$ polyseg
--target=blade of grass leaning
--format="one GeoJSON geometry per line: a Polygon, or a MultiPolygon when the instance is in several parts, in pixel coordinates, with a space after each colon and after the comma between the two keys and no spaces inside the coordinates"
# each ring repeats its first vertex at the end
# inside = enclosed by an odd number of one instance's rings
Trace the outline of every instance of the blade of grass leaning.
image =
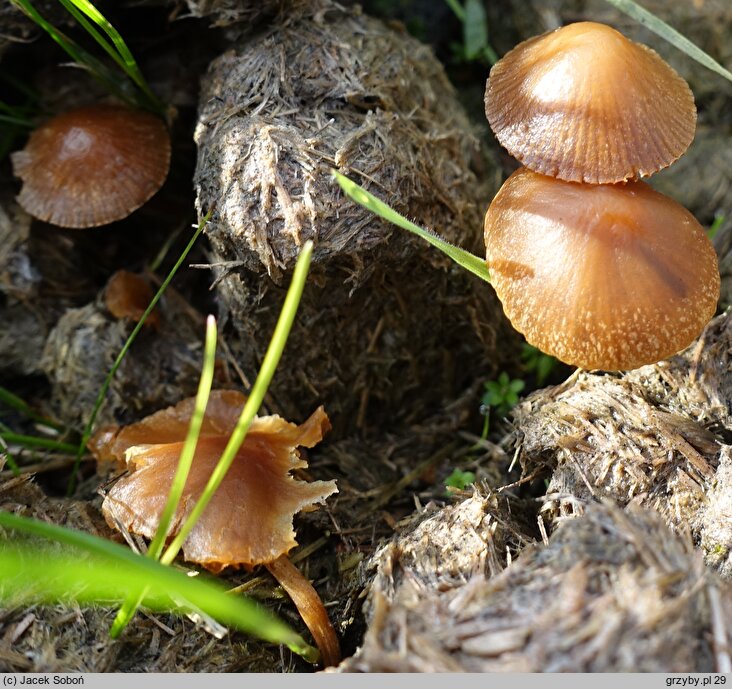
{"type": "Polygon", "coordinates": [[[304,287],[312,255],[313,241],[309,240],[303,244],[280,315],[257,377],[232,434],[201,495],[177,534],[166,550],[161,559],[163,564],[170,564],[179,552],[185,540],[207,506],[225,476],[245,438],[252,421],[259,409],[278,365],[293,323],[304,287]]]}
{"type": "Polygon", "coordinates": [[[29,404],[6,388],[0,386],[0,402],[14,409],[30,419],[41,425],[60,432],[66,430],[63,426],[35,412],[29,404]]]}
{"type": "Polygon", "coordinates": [[[91,415],[84,430],[77,452],[76,460],[73,468],[67,489],[67,495],[71,495],[75,487],[78,468],[90,437],[92,433],[96,419],[115,374],[148,317],[191,250],[210,218],[213,211],[209,211],[202,219],[191,239],[168,274],[120,351],[101,387],[91,415]]]}
{"type": "Polygon", "coordinates": [[[632,0],[605,0],[610,4],[640,23],[683,52],[688,56],[712,71],[732,81],[732,72],[726,69],[714,59],[679,32],[637,3],[632,0]]]}
{"type": "Polygon", "coordinates": [[[138,105],[135,99],[119,85],[119,77],[107,67],[104,63],[82,47],[76,42],[46,20],[35,8],[29,0],[10,0],[13,4],[24,12],[39,26],[50,35],[53,40],[68,54],[77,65],[85,68],[102,84],[105,89],[130,105],[138,105]]]}
{"type": "Polygon", "coordinates": [[[11,432],[0,432],[0,436],[6,443],[14,443],[29,448],[39,448],[51,450],[66,454],[74,455],[77,451],[77,446],[67,443],[56,441],[51,439],[25,435],[11,432]]]}
{"type": "Polygon", "coordinates": [[[165,106],[152,92],[139,69],[138,65],[119,32],[113,26],[98,10],[89,0],[59,0],[61,3],[114,61],[142,92],[149,101],[151,106],[161,114],[165,114],[165,106]],[[105,32],[112,42],[111,44],[102,36],[86,18],[90,19],[105,32]]]}
{"type": "MultiPolygon", "coordinates": [[[[173,478],[166,503],[161,514],[156,532],[147,552],[147,557],[157,560],[161,554],[168,532],[182,495],[194,457],[213,381],[215,362],[217,331],[215,317],[209,316],[207,320],[203,363],[193,413],[190,420],[188,432],[182,448],[175,474],[173,478]]],[[[138,595],[127,598],[117,614],[110,630],[110,637],[117,638],[127,625],[144,598],[145,591],[141,590],[138,595]]]]}
{"type": "Polygon", "coordinates": [[[88,557],[71,556],[54,548],[38,552],[38,547],[31,544],[10,546],[7,538],[2,539],[0,554],[0,601],[7,602],[18,596],[48,603],[71,599],[106,604],[119,601],[139,591],[139,581],[145,581],[147,588],[144,604],[153,610],[182,611],[173,599],[184,599],[194,607],[222,623],[272,643],[285,645],[309,662],[316,662],[318,652],[299,635],[270,613],[244,597],[228,595],[223,585],[204,575],[192,578],[181,572],[134,553],[125,547],[93,535],[0,511],[0,526],[54,541],[82,552],[88,557]]]}
{"type": "Polygon", "coordinates": [[[485,260],[457,247],[443,239],[433,232],[423,228],[410,221],[347,177],[332,169],[332,174],[345,193],[353,200],[378,216],[420,237],[441,251],[462,267],[480,278],[486,282],[490,283],[490,275],[485,260]]]}
{"type": "MultiPolygon", "coordinates": [[[[14,457],[8,449],[6,444],[3,441],[0,445],[0,460],[4,460],[4,466],[2,461],[0,461],[0,469],[3,469],[5,464],[9,468],[14,477],[21,476],[20,468],[14,457]]],[[[5,429],[4,425],[0,423],[0,429],[5,429]]]]}
{"type": "Polygon", "coordinates": [[[482,55],[492,64],[498,61],[498,56],[490,45],[488,38],[488,29],[486,12],[483,0],[466,0],[464,13],[465,17],[463,21],[463,40],[467,60],[473,60],[482,55]]]}

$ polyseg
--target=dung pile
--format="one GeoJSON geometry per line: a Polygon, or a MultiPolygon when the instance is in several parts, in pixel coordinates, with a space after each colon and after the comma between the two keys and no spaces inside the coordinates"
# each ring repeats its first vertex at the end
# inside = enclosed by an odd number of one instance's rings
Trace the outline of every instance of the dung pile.
{"type": "Polygon", "coordinates": [[[656,514],[637,508],[624,512],[613,506],[596,504],[581,518],[564,522],[546,546],[530,546],[502,572],[489,577],[479,572],[459,584],[445,587],[426,585],[423,578],[408,575],[396,580],[401,558],[392,548],[381,551],[378,561],[379,573],[370,595],[372,607],[370,625],[362,649],[340,667],[345,671],[374,672],[442,671],[463,672],[720,672],[729,667],[726,621],[732,611],[732,590],[708,573],[687,539],[671,533],[656,514]]]}
{"type": "Polygon", "coordinates": [[[32,219],[15,202],[0,200],[0,317],[4,325],[0,332],[0,371],[7,375],[32,375],[40,372],[40,360],[46,338],[49,332],[65,309],[89,298],[94,289],[82,267],[82,256],[76,244],[66,235],[44,225],[32,225],[32,219]]]}
{"type": "Polygon", "coordinates": [[[436,229],[450,241],[481,254],[481,216],[491,195],[485,159],[441,66],[427,47],[375,20],[330,3],[315,3],[311,15],[280,24],[235,52],[229,52],[214,61],[203,80],[196,139],[200,151],[195,179],[200,213],[215,208],[208,233],[221,308],[239,336],[231,344],[245,371],[255,371],[273,328],[300,245],[311,237],[316,243],[311,274],[290,340],[271,390],[281,414],[297,419],[324,402],[337,434],[419,418],[449,403],[473,380],[493,373],[516,352],[493,292],[418,240],[379,220],[346,198],[329,176],[335,166],[420,224],[436,229]]]}
{"type": "Polygon", "coordinates": [[[292,10],[292,6],[302,5],[304,0],[241,0],[186,0],[187,8],[192,16],[200,18],[208,18],[214,26],[221,27],[237,24],[249,27],[256,24],[264,18],[273,16],[277,12],[287,9],[288,12],[292,10]]]}
{"type": "Polygon", "coordinates": [[[551,475],[544,506],[545,515],[552,519],[583,512],[583,502],[608,497],[621,504],[638,503],[658,511],[673,529],[689,529],[710,563],[727,576],[732,575],[732,526],[730,436],[731,419],[728,404],[732,383],[729,362],[732,349],[732,322],[728,313],[713,320],[694,344],[684,352],[668,360],[621,375],[579,373],[561,385],[536,392],[520,404],[513,413],[519,460],[526,475],[551,475]]]}
{"type": "MultiPolygon", "coordinates": [[[[204,323],[180,297],[169,290],[161,301],[157,310],[158,328],[149,322],[143,327],[114,377],[98,422],[124,424],[177,402],[183,397],[195,394],[202,364],[201,345],[204,333],[204,323]]],[[[93,302],[81,307],[67,310],[50,333],[45,345],[40,365],[51,382],[51,404],[56,418],[71,428],[83,429],[91,414],[97,397],[107,375],[135,324],[130,318],[116,318],[108,309],[103,290],[93,302]]]]}

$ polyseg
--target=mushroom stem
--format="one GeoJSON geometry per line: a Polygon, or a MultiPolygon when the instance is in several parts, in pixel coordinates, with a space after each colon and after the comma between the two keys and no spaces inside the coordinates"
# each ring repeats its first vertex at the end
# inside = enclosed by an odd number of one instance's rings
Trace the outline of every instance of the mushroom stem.
{"type": "Polygon", "coordinates": [[[340,662],[341,656],[339,641],[323,604],[318,594],[311,584],[291,561],[287,555],[283,555],[272,562],[265,565],[292,599],[306,625],[310,631],[321,654],[321,659],[323,666],[334,666],[340,662]]]}

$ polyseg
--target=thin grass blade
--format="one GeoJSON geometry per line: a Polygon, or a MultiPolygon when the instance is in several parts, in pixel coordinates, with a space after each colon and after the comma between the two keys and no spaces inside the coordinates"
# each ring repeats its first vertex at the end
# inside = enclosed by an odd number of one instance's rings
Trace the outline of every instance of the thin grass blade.
{"type": "Polygon", "coordinates": [[[6,388],[0,386],[0,402],[14,409],[30,419],[46,427],[59,431],[65,431],[64,427],[35,412],[29,404],[6,388]]]}
{"type": "Polygon", "coordinates": [[[485,260],[455,246],[443,239],[433,232],[423,228],[410,221],[347,177],[332,169],[332,174],[345,193],[353,200],[380,217],[420,237],[441,251],[462,267],[490,284],[490,275],[485,260]]]}
{"type": "Polygon", "coordinates": [[[312,255],[313,242],[309,240],[302,247],[280,315],[256,380],[235,428],[201,495],[178,533],[162,556],[161,563],[170,564],[179,552],[185,540],[207,506],[225,476],[245,438],[252,421],[259,409],[278,365],[293,323],[304,287],[312,255]]]}
{"type": "Polygon", "coordinates": [[[29,448],[37,448],[50,450],[65,454],[75,454],[77,450],[77,446],[61,442],[51,439],[25,435],[11,432],[0,432],[0,437],[8,444],[15,444],[29,448]]]}
{"type": "Polygon", "coordinates": [[[211,210],[202,219],[188,244],[163,282],[125,343],[110,370],[99,392],[94,408],[85,428],[77,452],[77,456],[67,489],[67,494],[72,494],[76,484],[76,476],[78,472],[78,467],[92,433],[96,419],[115,374],[144,324],[147,318],[157,304],[162,295],[190,252],[211,216],[211,210]]]}
{"type": "MultiPolygon", "coordinates": [[[[207,320],[203,364],[193,413],[190,421],[189,428],[165,505],[154,537],[148,549],[147,556],[156,561],[161,554],[168,532],[182,495],[194,457],[213,381],[215,362],[217,332],[215,319],[210,315],[207,320]]],[[[117,638],[127,625],[144,598],[144,590],[137,596],[126,599],[113,622],[110,632],[111,638],[117,638]]]]}
{"type": "Polygon", "coordinates": [[[10,0],[13,4],[23,11],[37,24],[50,35],[53,40],[70,56],[77,66],[87,69],[93,77],[97,79],[107,91],[127,103],[134,106],[138,105],[136,99],[120,86],[119,75],[112,71],[101,61],[56,27],[47,21],[35,8],[29,0],[10,0]]]}
{"type": "Polygon", "coordinates": [[[112,24],[104,17],[92,3],[87,0],[59,0],[64,6],[146,96],[153,108],[161,114],[165,113],[165,106],[153,93],[144,78],[133,56],[122,37],[112,24]],[[87,21],[84,15],[90,19],[105,32],[112,42],[111,44],[87,21]]]}
{"type": "Polygon", "coordinates": [[[57,28],[44,19],[31,3],[30,0],[12,0],[10,1],[23,11],[51,37],[72,59],[79,66],[87,69],[104,87],[108,91],[129,104],[135,104],[134,99],[120,87],[118,76],[114,73],[102,62],[57,28]]]}
{"type": "Polygon", "coordinates": [[[605,0],[610,4],[639,22],[693,59],[712,71],[732,81],[732,73],[715,60],[683,35],[640,5],[632,0],[605,0]]]}

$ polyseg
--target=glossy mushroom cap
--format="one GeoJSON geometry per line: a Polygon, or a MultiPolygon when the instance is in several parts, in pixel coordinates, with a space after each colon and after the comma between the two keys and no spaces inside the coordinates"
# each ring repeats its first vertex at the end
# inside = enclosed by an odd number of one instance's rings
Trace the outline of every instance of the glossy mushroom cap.
{"type": "Polygon", "coordinates": [[[485,219],[485,240],[492,283],[512,324],[535,346],[565,362],[586,369],[627,370],[664,359],[689,345],[714,314],[721,286],[716,254],[702,227],[685,208],[640,181],[621,185],[588,185],[564,182],[521,168],[507,180],[491,204],[485,219]]]}
{"type": "Polygon", "coordinates": [[[24,182],[17,202],[34,217],[62,227],[83,228],[103,225],[124,218],[142,205],[159,190],[167,176],[170,158],[170,140],[165,124],[158,117],[143,111],[112,105],[94,105],[73,110],[53,118],[32,133],[24,150],[12,154],[14,173],[24,182]]]}
{"type": "Polygon", "coordinates": [[[657,53],[645,46],[631,41],[609,26],[591,22],[579,22],[523,42],[504,56],[491,70],[485,97],[487,119],[499,142],[528,169],[565,180],[592,183],[612,183],[650,175],[669,165],[683,154],[693,139],[697,112],[689,85],[657,53]]]}
{"type": "MultiPolygon", "coordinates": [[[[240,450],[222,483],[183,545],[184,558],[217,573],[229,566],[255,565],[272,562],[296,545],[293,516],[303,509],[322,502],[337,489],[334,481],[303,482],[292,477],[290,471],[308,466],[295,449],[299,446],[313,447],[331,426],[322,407],[300,426],[276,416],[256,417],[240,450]]],[[[101,441],[95,438],[91,444],[97,457],[104,459],[125,457],[132,472],[115,483],[107,494],[101,509],[110,525],[118,528],[120,524],[130,531],[150,538],[154,536],[176,469],[194,407],[194,399],[189,399],[123,429],[115,436],[105,429],[101,441]]],[[[192,466],[171,529],[171,536],[176,533],[202,492],[229,439],[245,402],[245,396],[233,391],[212,391],[192,466]]]]}

